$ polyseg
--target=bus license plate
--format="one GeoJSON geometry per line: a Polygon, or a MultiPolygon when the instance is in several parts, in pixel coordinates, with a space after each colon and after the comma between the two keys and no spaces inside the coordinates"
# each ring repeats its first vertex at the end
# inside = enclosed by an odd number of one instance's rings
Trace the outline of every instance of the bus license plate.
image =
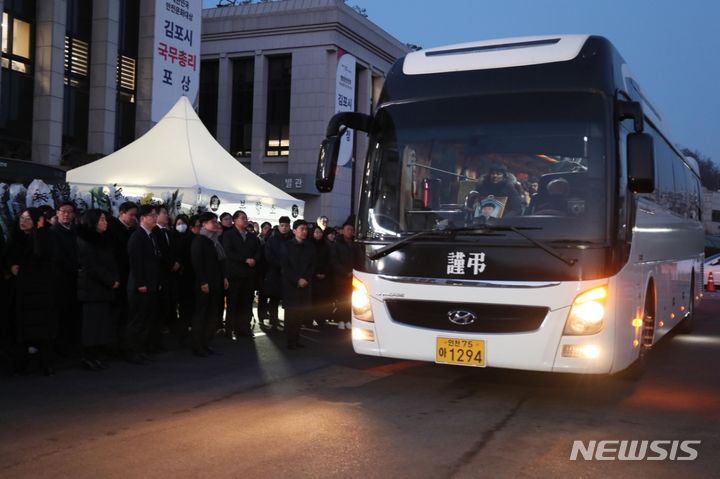
{"type": "Polygon", "coordinates": [[[472,340],[442,337],[437,337],[436,342],[436,363],[470,366],[481,367],[486,367],[485,348],[485,340],[472,340]]]}

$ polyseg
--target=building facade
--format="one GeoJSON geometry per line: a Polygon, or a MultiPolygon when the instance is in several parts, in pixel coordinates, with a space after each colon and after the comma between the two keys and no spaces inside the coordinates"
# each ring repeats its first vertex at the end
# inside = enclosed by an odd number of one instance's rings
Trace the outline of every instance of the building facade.
{"type": "Polygon", "coordinates": [[[2,72],[0,82],[0,157],[14,158],[52,165],[72,166],[112,152],[135,140],[140,12],[140,3],[135,0],[0,0],[2,15],[2,72]]]}
{"type": "MultiPolygon", "coordinates": [[[[356,57],[355,98],[348,99],[356,111],[371,112],[386,73],[394,61],[406,53],[407,47],[339,0],[283,0],[203,10],[199,98],[199,116],[218,141],[248,168],[289,193],[306,201],[306,218],[322,213],[329,215],[333,223],[342,222],[350,214],[357,195],[362,161],[351,162],[349,167],[339,167],[335,193],[320,197],[313,181],[319,145],[328,121],[335,112],[337,64],[343,52],[356,57]]],[[[0,87],[0,156],[71,168],[111,153],[135,140],[155,125],[151,118],[156,0],[0,0],[2,19],[2,39],[0,87]]],[[[356,135],[352,158],[362,159],[367,148],[365,135],[356,135]]]]}
{"type": "Polygon", "coordinates": [[[349,100],[355,111],[370,113],[376,103],[385,75],[395,60],[407,53],[407,47],[340,0],[287,0],[282,1],[209,9],[203,11],[202,59],[199,113],[205,124],[223,146],[245,165],[285,191],[306,201],[305,217],[312,220],[319,214],[327,214],[332,224],[341,223],[350,215],[356,205],[367,142],[366,134],[355,135],[351,162],[338,168],[334,192],[320,196],[313,183],[320,143],[324,136],[328,121],[336,111],[338,61],[344,53],[355,58],[354,98],[349,100]]]}

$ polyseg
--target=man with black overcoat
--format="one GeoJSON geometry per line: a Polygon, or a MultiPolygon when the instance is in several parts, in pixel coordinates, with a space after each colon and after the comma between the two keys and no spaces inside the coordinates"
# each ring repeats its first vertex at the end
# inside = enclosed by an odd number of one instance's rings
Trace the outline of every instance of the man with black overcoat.
{"type": "Polygon", "coordinates": [[[352,273],[354,265],[354,252],[353,247],[354,229],[352,225],[347,223],[343,225],[341,233],[336,239],[331,249],[331,261],[336,289],[337,319],[338,329],[351,329],[351,306],[352,284],[352,273]]]}
{"type": "Polygon", "coordinates": [[[151,351],[158,352],[165,350],[162,340],[162,334],[165,329],[169,330],[175,327],[178,320],[177,315],[177,306],[178,302],[177,291],[178,274],[180,267],[178,260],[178,253],[170,227],[170,220],[166,205],[161,205],[156,207],[158,215],[157,224],[153,231],[160,252],[161,264],[161,290],[158,297],[158,315],[149,332],[149,342],[151,351]]]}
{"type": "Polygon", "coordinates": [[[252,321],[253,315],[252,308],[258,263],[262,252],[260,242],[255,235],[247,231],[248,221],[245,211],[237,210],[233,216],[233,228],[224,232],[221,241],[227,257],[229,287],[227,297],[226,333],[228,337],[241,336],[255,338],[252,329],[252,321]]]}
{"type": "Polygon", "coordinates": [[[77,236],[75,226],[75,204],[70,201],[64,201],[56,210],[57,222],[49,228],[51,234],[53,250],[53,279],[55,286],[55,300],[59,330],[58,340],[61,351],[68,355],[80,354],[81,332],[81,317],[79,303],[77,297],[78,260],[77,253],[77,236]]]}
{"type": "Polygon", "coordinates": [[[224,294],[228,287],[228,282],[226,272],[226,254],[219,240],[219,236],[222,232],[222,227],[214,213],[207,212],[200,215],[201,231],[192,239],[191,252],[191,259],[195,276],[195,292],[196,296],[195,311],[192,324],[193,351],[196,356],[204,357],[210,354],[219,354],[211,346],[211,341],[217,331],[219,311],[221,311],[224,294]]]}
{"type": "Polygon", "coordinates": [[[278,314],[278,310],[280,302],[283,296],[282,277],[281,269],[285,243],[294,237],[290,230],[290,218],[282,215],[279,219],[279,224],[277,228],[277,232],[271,235],[265,244],[264,253],[267,267],[264,282],[264,291],[268,298],[268,306],[267,310],[269,314],[270,327],[270,331],[276,331],[279,325],[278,314]]]}
{"type": "Polygon", "coordinates": [[[134,363],[150,359],[146,354],[148,347],[149,332],[157,316],[158,295],[161,290],[161,257],[158,245],[153,230],[157,222],[157,215],[154,205],[141,205],[138,211],[139,217],[139,226],[132,234],[128,242],[129,274],[127,287],[129,307],[129,316],[125,336],[127,343],[128,360],[134,363]]]}
{"type": "Polygon", "coordinates": [[[293,238],[284,243],[285,248],[282,263],[283,306],[285,310],[285,329],[288,349],[296,349],[303,346],[300,342],[299,329],[309,316],[312,306],[312,280],[314,275],[316,260],[315,246],[307,240],[308,234],[308,226],[304,220],[299,219],[293,223],[293,238]]]}
{"type": "MultiPolygon", "coordinates": [[[[120,286],[116,290],[116,301],[113,309],[115,316],[115,323],[117,327],[117,336],[123,343],[125,336],[129,312],[127,286],[130,266],[129,268],[128,244],[130,237],[137,227],[137,217],[138,207],[136,203],[128,201],[122,203],[119,207],[118,217],[112,217],[108,218],[108,229],[113,239],[115,260],[118,270],[120,286]]],[[[117,344],[118,350],[123,345],[117,344]]]]}

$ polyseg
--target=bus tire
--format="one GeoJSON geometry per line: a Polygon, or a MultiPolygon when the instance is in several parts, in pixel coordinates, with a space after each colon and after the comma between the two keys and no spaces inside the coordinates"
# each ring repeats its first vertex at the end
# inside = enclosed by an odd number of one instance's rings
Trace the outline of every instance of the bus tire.
{"type": "Polygon", "coordinates": [[[688,306],[688,312],[687,316],[683,319],[678,328],[678,332],[682,334],[687,334],[691,333],[694,328],[695,318],[695,283],[694,272],[691,280],[690,295],[690,300],[688,306]]]}
{"type": "Polygon", "coordinates": [[[620,371],[617,376],[623,379],[631,380],[635,381],[641,378],[647,369],[649,353],[652,347],[655,325],[655,309],[656,307],[654,287],[652,283],[648,288],[646,295],[645,305],[643,311],[643,323],[640,339],[640,345],[637,359],[624,370],[620,371]]]}

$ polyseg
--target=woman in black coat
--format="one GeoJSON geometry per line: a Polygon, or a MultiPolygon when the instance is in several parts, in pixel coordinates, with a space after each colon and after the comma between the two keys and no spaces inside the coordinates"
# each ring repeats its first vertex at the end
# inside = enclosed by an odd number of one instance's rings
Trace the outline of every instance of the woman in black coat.
{"type": "Polygon", "coordinates": [[[114,253],[113,237],[108,232],[108,220],[105,212],[98,209],[92,209],[85,212],[81,219],[78,230],[77,247],[79,269],[78,276],[78,299],[82,304],[82,327],[83,365],[91,370],[105,369],[106,365],[100,359],[100,349],[114,342],[116,329],[112,312],[116,291],[120,285],[120,276],[114,253]]]}
{"type": "Polygon", "coordinates": [[[52,264],[52,246],[44,218],[39,208],[27,208],[20,212],[7,248],[7,262],[10,266],[10,272],[15,277],[16,310],[14,326],[17,346],[15,370],[20,371],[26,366],[28,352],[37,350],[45,375],[54,374],[54,341],[57,336],[58,328],[54,304],[54,290],[52,264]]]}

